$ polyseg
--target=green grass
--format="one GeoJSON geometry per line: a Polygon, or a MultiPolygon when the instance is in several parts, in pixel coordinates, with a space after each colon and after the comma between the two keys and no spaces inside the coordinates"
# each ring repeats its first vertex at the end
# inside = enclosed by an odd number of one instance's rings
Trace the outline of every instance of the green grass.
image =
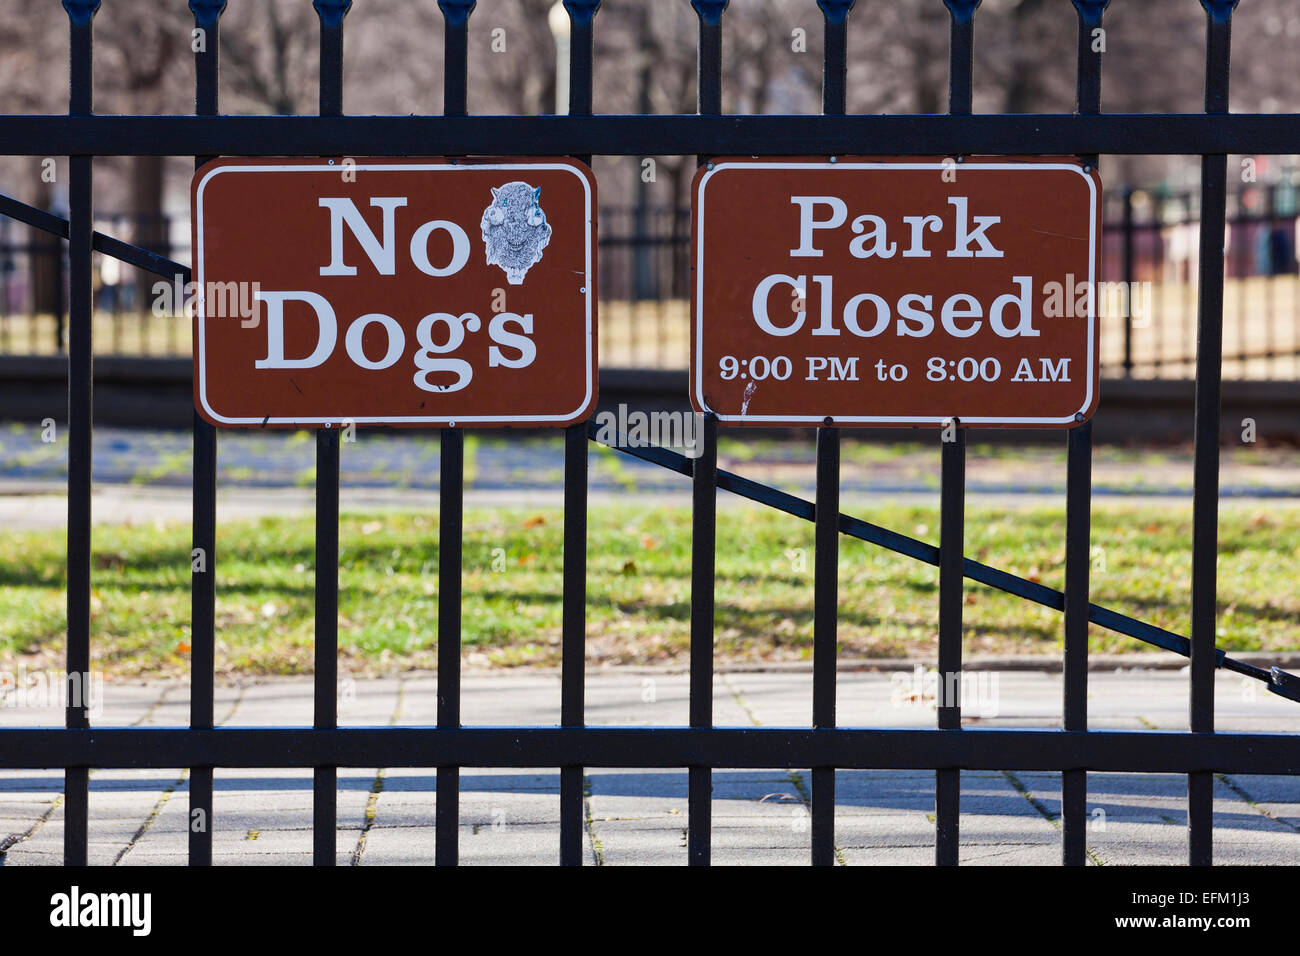
{"type": "MultiPolygon", "coordinates": [[[[591,662],[643,663],[685,659],[689,638],[690,515],[687,509],[595,505],[589,516],[588,655],[591,662]]],[[[356,673],[434,666],[438,567],[436,516],[392,512],[344,516],[341,523],[340,640],[343,667],[356,673]]],[[[559,661],[562,517],[559,510],[470,510],[465,514],[463,630],[465,650],[474,664],[554,664],[559,661]]],[[[311,671],[313,648],[313,523],[307,518],[267,518],[220,524],[217,554],[217,663],[221,673],[291,674],[311,671]]],[[[181,527],[98,527],[94,534],[92,644],[96,666],[117,675],[183,673],[189,668],[190,529],[181,527]]],[[[716,647],[720,656],[740,660],[799,659],[811,655],[813,525],[755,507],[722,508],[718,521],[716,647]]],[[[1231,650],[1293,650],[1300,647],[1300,594],[1294,584],[1300,561],[1300,507],[1225,507],[1221,524],[1219,646],[1231,650]]],[[[1093,600],[1182,634],[1188,631],[1191,507],[1179,504],[1144,509],[1098,501],[1093,518],[1093,600]]],[[[937,609],[937,569],[845,537],[840,560],[840,644],[846,658],[934,653],[937,609]]],[[[0,535],[0,661],[62,660],[65,580],[63,534],[27,532],[0,535]]],[[[967,554],[1056,588],[1062,586],[1063,511],[1055,508],[968,508],[967,554]]],[[[967,581],[965,625],[967,652],[1040,653],[1060,650],[1061,614],[967,581]]],[[[931,543],[937,539],[938,515],[933,508],[888,505],[848,511],[931,543]]],[[[1147,646],[1094,627],[1093,651],[1142,650],[1147,646]]]]}

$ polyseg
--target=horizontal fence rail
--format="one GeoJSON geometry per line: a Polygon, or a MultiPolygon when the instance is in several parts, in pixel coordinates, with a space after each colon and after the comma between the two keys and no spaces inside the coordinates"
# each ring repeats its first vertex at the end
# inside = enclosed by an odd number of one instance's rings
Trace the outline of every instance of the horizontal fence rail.
{"type": "Polygon", "coordinates": [[[8,768],[43,768],[54,762],[110,768],[170,768],[198,761],[210,766],[264,768],[308,767],[326,764],[348,767],[420,767],[454,765],[481,767],[537,767],[579,765],[618,768],[663,768],[689,766],[752,768],[825,766],[847,769],[928,769],[1056,771],[1073,768],[1113,772],[1186,773],[1189,769],[1233,773],[1300,774],[1300,751],[1292,734],[1233,734],[1195,735],[1171,731],[1091,731],[967,729],[946,733],[929,730],[844,728],[616,727],[405,727],[389,728],[231,728],[200,730],[173,728],[79,730],[29,729],[0,731],[8,768]]]}
{"type": "Polygon", "coordinates": [[[436,861],[457,863],[460,767],[553,767],[561,769],[561,860],[581,863],[583,767],[689,767],[688,860],[699,865],[711,861],[711,772],[718,767],[806,766],[813,769],[811,861],[833,863],[836,768],[934,770],[937,864],[959,862],[962,770],[1062,771],[1063,863],[1084,864],[1083,818],[1089,771],[1183,774],[1188,780],[1189,862],[1211,863],[1213,773],[1300,774],[1300,736],[1214,732],[1213,672],[1221,667],[1261,681],[1279,695],[1300,701],[1297,677],[1234,660],[1215,645],[1219,410],[1227,212],[1226,153],[1294,153],[1300,136],[1298,115],[1228,115],[1230,19],[1236,0],[1202,0],[1207,22],[1205,114],[1100,114],[1100,56],[1089,44],[1108,0],[1074,0],[1078,32],[1078,113],[1071,115],[971,115],[976,0],[943,0],[951,16],[948,116],[843,116],[848,20],[854,0],[819,0],[826,36],[821,116],[729,116],[720,114],[725,0],[692,0],[700,24],[696,115],[591,116],[593,36],[599,0],[564,0],[572,24],[569,116],[466,116],[467,40],[474,0],[439,0],[445,28],[444,116],[343,116],[343,25],[351,0],[315,0],[321,43],[320,117],[217,115],[218,23],[225,0],[190,0],[196,26],[208,32],[207,46],[196,55],[196,116],[94,116],[91,91],[92,25],[99,0],[64,0],[70,24],[71,78],[68,116],[0,116],[0,154],[72,157],[68,219],[1,197],[0,213],[67,240],[69,293],[68,673],[84,673],[91,661],[92,251],[162,276],[189,278],[189,270],[166,257],[95,232],[90,157],[120,155],[365,155],[498,154],[612,155],[1071,154],[1200,154],[1192,619],[1187,637],[1093,604],[1088,597],[1091,424],[1069,432],[1065,590],[1058,591],[964,556],[965,432],[937,448],[943,480],[938,548],[839,511],[839,429],[818,429],[816,500],[808,501],[717,468],[717,420],[706,416],[702,456],[692,460],[662,447],[618,449],[691,478],[693,519],[689,727],[591,728],[584,718],[587,454],[595,430],[576,424],[565,431],[562,727],[461,727],[459,663],[464,431],[442,429],[436,727],[339,728],[336,706],[339,447],[337,430],[317,432],[315,715],[311,728],[214,729],[213,698],[217,434],[194,416],[194,543],[208,558],[193,580],[193,679],[189,728],[100,729],[71,707],[63,729],[0,729],[0,769],[58,767],[65,771],[65,863],[85,864],[89,839],[88,774],[92,767],[190,767],[194,773],[190,799],[205,825],[190,828],[190,863],[211,864],[213,767],[312,767],[314,862],[330,866],[335,858],[338,767],[437,767],[436,861]],[[940,568],[939,670],[961,674],[963,582],[972,580],[1064,612],[1064,730],[964,729],[959,707],[942,707],[935,730],[845,728],[834,720],[839,536],[858,538],[940,568]],[[816,524],[814,718],[810,728],[719,728],[712,711],[716,505],[722,489],[816,524]],[[1092,731],[1087,726],[1087,635],[1089,622],[1191,658],[1189,731],[1092,731]]]}
{"type": "Polygon", "coordinates": [[[597,154],[602,155],[928,155],[933,156],[1047,154],[1182,155],[1203,153],[1294,154],[1300,139],[1300,114],[1206,116],[1201,114],[1011,115],[778,115],[412,116],[350,116],[325,118],[286,116],[50,116],[0,115],[0,153],[8,155],[77,155],[100,156],[218,154],[230,156],[372,156],[597,154]]]}

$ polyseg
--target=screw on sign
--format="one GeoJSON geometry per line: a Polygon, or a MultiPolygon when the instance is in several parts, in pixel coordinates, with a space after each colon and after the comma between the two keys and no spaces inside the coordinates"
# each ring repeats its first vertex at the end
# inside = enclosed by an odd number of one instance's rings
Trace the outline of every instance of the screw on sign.
{"type": "Polygon", "coordinates": [[[215,426],[324,426],[345,422],[402,426],[560,426],[587,419],[596,399],[595,182],[587,166],[568,158],[517,160],[308,160],[286,159],[216,160],[199,169],[193,182],[195,404],[215,426]]]}
{"type": "Polygon", "coordinates": [[[790,425],[833,423],[862,426],[941,426],[953,419],[974,427],[1071,427],[1091,416],[1098,402],[1097,292],[1101,190],[1097,172],[1074,158],[1038,158],[982,160],[866,159],[716,160],[700,170],[694,181],[691,401],[697,411],[715,413],[723,424],[790,425]]]}

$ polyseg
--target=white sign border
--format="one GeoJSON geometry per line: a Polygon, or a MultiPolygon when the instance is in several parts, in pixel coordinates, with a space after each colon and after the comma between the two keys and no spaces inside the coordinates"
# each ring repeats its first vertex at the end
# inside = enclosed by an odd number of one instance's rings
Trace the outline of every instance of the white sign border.
{"type": "MultiPolygon", "coordinates": [[[[695,354],[692,358],[695,398],[699,408],[712,412],[720,422],[824,423],[826,416],[810,415],[724,415],[711,410],[703,398],[703,317],[704,243],[700,240],[704,232],[705,186],[715,174],[725,169],[787,169],[839,171],[848,170],[943,170],[951,167],[943,162],[927,163],[851,163],[825,162],[715,162],[700,179],[696,192],[696,243],[695,354]]],[[[1078,425],[1078,417],[1092,404],[1097,324],[1095,294],[1089,301],[1087,363],[1087,391],[1081,407],[1070,416],[1062,418],[1027,417],[895,416],[833,416],[834,423],[858,423],[888,425],[944,425],[955,417],[962,424],[998,425],[1078,425]]],[[[1097,184],[1079,165],[1067,163],[963,163],[957,168],[963,173],[975,170],[1070,170],[1080,175],[1089,185],[1089,288],[1095,289],[1097,242],[1097,184]]]]}
{"type": "MultiPolygon", "coordinates": [[[[482,171],[563,170],[574,174],[582,184],[584,193],[586,229],[585,235],[586,369],[586,394],[576,409],[564,415],[467,416],[347,416],[321,417],[227,417],[216,412],[209,403],[206,390],[205,303],[197,310],[198,395],[204,410],[217,422],[230,425],[330,425],[351,422],[358,424],[407,424],[548,422],[558,427],[576,422],[593,397],[596,357],[593,340],[594,325],[593,312],[594,299],[592,238],[594,230],[590,181],[577,166],[565,163],[513,163],[491,164],[468,161],[464,163],[403,163],[354,165],[355,171],[482,171]]],[[[326,172],[337,176],[342,169],[335,161],[323,160],[316,163],[272,165],[242,164],[219,165],[208,171],[196,187],[194,201],[196,244],[193,272],[197,288],[206,289],[203,273],[203,193],[209,181],[222,172],[326,172]]]]}

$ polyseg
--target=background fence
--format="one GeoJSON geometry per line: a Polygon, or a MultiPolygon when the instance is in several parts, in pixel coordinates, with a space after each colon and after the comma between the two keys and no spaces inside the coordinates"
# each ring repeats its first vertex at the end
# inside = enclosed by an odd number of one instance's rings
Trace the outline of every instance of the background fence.
{"type": "MultiPolygon", "coordinates": [[[[1102,277],[1114,285],[1102,298],[1102,363],[1104,376],[1187,379],[1194,376],[1200,214],[1198,193],[1116,187],[1106,189],[1102,277]]],[[[1225,247],[1224,376],[1230,379],[1300,380],[1300,277],[1298,270],[1300,168],[1283,158],[1271,183],[1242,183],[1230,192],[1225,247]]],[[[645,205],[599,210],[600,325],[601,366],[607,368],[686,369],[689,347],[690,209],[645,205]]],[[[0,354],[52,354],[66,348],[66,249],[0,217],[0,354]]],[[[97,354],[174,356],[190,354],[191,329],[187,318],[154,314],[152,288],[159,278],[97,252],[94,261],[97,354]]],[[[97,230],[127,241],[142,233],[165,236],[159,255],[189,263],[189,217],[144,222],[135,216],[99,214],[97,230]]]]}

